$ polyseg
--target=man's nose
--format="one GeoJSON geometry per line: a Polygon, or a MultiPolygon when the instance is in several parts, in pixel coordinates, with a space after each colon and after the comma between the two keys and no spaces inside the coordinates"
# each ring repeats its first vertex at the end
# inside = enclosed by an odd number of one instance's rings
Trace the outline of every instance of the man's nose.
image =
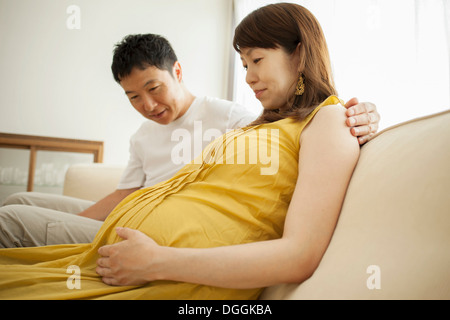
{"type": "Polygon", "coordinates": [[[143,106],[146,112],[151,112],[155,109],[158,104],[152,97],[146,96],[143,102],[143,106]]]}

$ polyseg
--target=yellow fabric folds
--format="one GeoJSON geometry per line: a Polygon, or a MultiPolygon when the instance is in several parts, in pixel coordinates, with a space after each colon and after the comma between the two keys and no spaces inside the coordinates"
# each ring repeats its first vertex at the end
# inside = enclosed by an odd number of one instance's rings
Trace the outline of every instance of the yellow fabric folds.
{"type": "Polygon", "coordinates": [[[299,139],[302,130],[322,106],[340,103],[339,99],[333,96],[322,103],[302,122],[286,119],[272,123],[232,131],[212,142],[203,152],[201,156],[185,167],[169,180],[133,193],[119,204],[106,220],[91,244],[61,245],[34,248],[0,249],[0,299],[254,299],[258,297],[262,289],[241,290],[212,287],[194,284],[169,281],[156,281],[140,287],[107,286],[95,272],[98,247],[120,241],[115,232],[115,227],[121,226],[140,230],[163,246],[206,248],[267,240],[281,237],[286,213],[296,183],[298,167],[299,139]],[[69,265],[80,267],[79,289],[68,286],[67,281],[72,274],[68,269],[69,265]]]}

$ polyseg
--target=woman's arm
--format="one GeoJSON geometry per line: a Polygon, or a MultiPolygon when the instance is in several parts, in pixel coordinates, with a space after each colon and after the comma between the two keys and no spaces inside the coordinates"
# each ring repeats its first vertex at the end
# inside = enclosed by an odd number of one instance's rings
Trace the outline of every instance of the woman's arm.
{"type": "Polygon", "coordinates": [[[139,231],[123,228],[117,230],[119,235],[126,240],[116,244],[100,248],[99,252],[103,257],[99,259],[97,271],[103,278],[104,282],[112,285],[141,284],[155,280],[171,280],[234,288],[250,288],[270,286],[278,283],[301,282],[311,276],[319,263],[327,247],[333,233],[351,175],[358,159],[359,147],[357,139],[352,136],[346,124],[345,108],[337,106],[328,106],[321,109],[307,128],[302,132],[298,180],[287,214],[283,236],[279,239],[240,245],[203,249],[172,248],[159,246],[151,239],[139,231]]]}

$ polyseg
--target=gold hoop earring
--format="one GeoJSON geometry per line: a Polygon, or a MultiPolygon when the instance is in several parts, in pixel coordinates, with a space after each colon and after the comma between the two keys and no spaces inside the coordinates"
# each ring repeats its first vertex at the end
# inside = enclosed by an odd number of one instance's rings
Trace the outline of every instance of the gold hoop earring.
{"type": "Polygon", "coordinates": [[[299,96],[303,95],[305,89],[304,78],[302,73],[300,73],[298,81],[296,88],[295,95],[299,96]]]}

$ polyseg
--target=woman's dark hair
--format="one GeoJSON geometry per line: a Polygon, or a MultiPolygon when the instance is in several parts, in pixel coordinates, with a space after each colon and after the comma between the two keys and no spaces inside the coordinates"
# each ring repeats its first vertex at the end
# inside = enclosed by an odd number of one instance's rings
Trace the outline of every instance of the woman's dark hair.
{"type": "Polygon", "coordinates": [[[143,70],[151,66],[157,67],[159,69],[168,71],[172,76],[172,70],[173,66],[178,59],[173,49],[168,41],[162,36],[151,34],[137,34],[127,36],[115,46],[113,60],[111,68],[115,81],[120,83],[121,79],[129,75],[134,67],[136,67],[143,70]]]}
{"type": "MultiPolygon", "coordinates": [[[[294,54],[299,45],[300,64],[299,68],[304,77],[305,88],[304,95],[287,97],[285,106],[275,110],[264,110],[262,114],[253,124],[272,122],[289,117],[302,120],[318,105],[331,95],[337,94],[334,84],[328,50],[323,32],[318,22],[311,12],[299,5],[290,3],[279,3],[265,6],[258,9],[249,14],[236,28],[233,43],[235,50],[240,53],[242,49],[247,48],[282,49],[289,54],[294,54]]],[[[296,82],[291,85],[296,86],[296,82]]]]}

